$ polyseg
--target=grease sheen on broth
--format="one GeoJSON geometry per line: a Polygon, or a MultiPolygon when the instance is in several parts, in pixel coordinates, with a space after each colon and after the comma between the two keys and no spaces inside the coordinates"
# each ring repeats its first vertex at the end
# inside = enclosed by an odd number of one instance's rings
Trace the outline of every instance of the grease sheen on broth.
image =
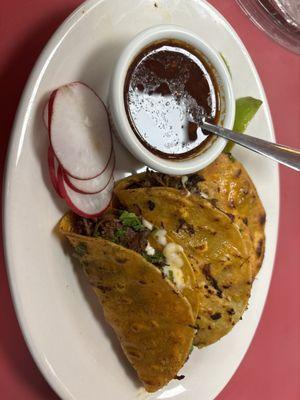
{"type": "Polygon", "coordinates": [[[195,156],[206,149],[215,138],[211,135],[204,135],[195,122],[200,115],[205,115],[207,120],[217,124],[219,116],[219,91],[213,71],[200,53],[184,42],[173,40],[163,40],[146,47],[134,60],[127,73],[124,89],[124,97],[126,112],[131,126],[136,136],[145,147],[153,153],[161,157],[174,160],[188,158],[195,156]]]}

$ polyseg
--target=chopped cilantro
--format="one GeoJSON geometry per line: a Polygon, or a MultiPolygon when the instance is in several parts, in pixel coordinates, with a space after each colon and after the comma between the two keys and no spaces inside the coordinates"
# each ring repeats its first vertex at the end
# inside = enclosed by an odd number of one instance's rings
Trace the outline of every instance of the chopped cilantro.
{"type": "Polygon", "coordinates": [[[118,238],[122,238],[125,234],[125,229],[121,228],[122,229],[117,229],[115,233],[115,237],[118,238]]]}
{"type": "Polygon", "coordinates": [[[130,227],[136,231],[139,231],[143,229],[144,227],[139,218],[133,213],[127,211],[123,211],[119,218],[123,225],[129,227],[130,227]]]}
{"type": "Polygon", "coordinates": [[[120,239],[124,236],[126,232],[124,228],[121,228],[117,229],[114,233],[114,235],[110,240],[115,243],[118,244],[120,243],[120,239]]]}
{"type": "Polygon", "coordinates": [[[156,251],[154,255],[149,255],[146,253],[142,253],[143,257],[149,262],[155,265],[159,265],[165,264],[165,256],[160,251],[156,251]]]}
{"type": "Polygon", "coordinates": [[[76,254],[80,256],[84,256],[85,255],[87,251],[87,247],[85,243],[81,242],[74,248],[76,254]]]}
{"type": "Polygon", "coordinates": [[[173,283],[174,281],[174,274],[172,270],[170,270],[168,271],[168,275],[169,281],[170,279],[173,283]]]}
{"type": "Polygon", "coordinates": [[[189,357],[192,352],[194,348],[193,344],[192,344],[189,351],[189,357]]]}

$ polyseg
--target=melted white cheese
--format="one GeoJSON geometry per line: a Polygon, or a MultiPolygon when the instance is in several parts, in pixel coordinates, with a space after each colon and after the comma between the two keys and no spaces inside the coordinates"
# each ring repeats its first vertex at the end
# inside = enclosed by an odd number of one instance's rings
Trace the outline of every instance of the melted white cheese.
{"type": "Polygon", "coordinates": [[[166,258],[167,262],[168,265],[178,267],[182,267],[184,263],[183,260],[182,256],[183,250],[182,246],[179,245],[175,243],[169,242],[164,248],[163,253],[166,258]]]}
{"type": "Polygon", "coordinates": [[[153,224],[148,221],[144,218],[142,218],[142,223],[144,226],[145,227],[150,230],[154,229],[153,228],[153,224]]]}
{"type": "Polygon", "coordinates": [[[172,272],[171,274],[174,283],[181,291],[185,286],[183,273],[181,268],[184,264],[182,252],[183,252],[183,248],[179,245],[175,243],[169,242],[164,248],[163,253],[166,258],[167,265],[163,267],[163,271],[166,276],[170,278],[170,271],[172,272]]]}
{"type": "Polygon", "coordinates": [[[167,245],[166,230],[162,229],[160,229],[156,231],[154,235],[157,241],[160,245],[165,246],[167,245]]]}
{"type": "Polygon", "coordinates": [[[147,255],[152,256],[155,254],[155,249],[151,246],[149,242],[148,242],[146,247],[145,250],[147,254],[147,255]]]}
{"type": "Polygon", "coordinates": [[[185,286],[183,274],[182,270],[173,266],[165,265],[163,268],[163,272],[164,276],[171,280],[179,290],[182,290],[185,286]]]}
{"type": "Polygon", "coordinates": [[[173,273],[173,276],[175,284],[178,288],[180,290],[184,289],[185,286],[183,272],[180,268],[174,268],[172,269],[173,273]]]}

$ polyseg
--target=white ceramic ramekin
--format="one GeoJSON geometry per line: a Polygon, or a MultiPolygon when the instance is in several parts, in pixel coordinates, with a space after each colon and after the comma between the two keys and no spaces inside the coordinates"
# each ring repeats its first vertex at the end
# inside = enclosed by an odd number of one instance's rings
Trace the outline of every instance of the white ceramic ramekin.
{"type": "Polygon", "coordinates": [[[170,160],[161,158],[146,149],[136,136],[129,123],[126,112],[124,100],[124,85],[128,69],[135,58],[143,49],[152,43],[164,39],[173,39],[185,42],[200,51],[212,68],[220,90],[221,110],[219,124],[227,128],[232,129],[235,115],[235,101],[233,92],[231,79],[226,66],[219,54],[199,37],[193,33],[179,26],[171,25],[159,25],[143,31],[133,38],[121,53],[114,70],[110,86],[109,103],[109,110],[113,128],[115,132],[126,147],[134,156],[149,167],[161,172],[176,175],[183,175],[195,172],[203,168],[215,160],[225,147],[226,141],[221,138],[217,138],[206,150],[190,159],[182,160],[170,160]]]}

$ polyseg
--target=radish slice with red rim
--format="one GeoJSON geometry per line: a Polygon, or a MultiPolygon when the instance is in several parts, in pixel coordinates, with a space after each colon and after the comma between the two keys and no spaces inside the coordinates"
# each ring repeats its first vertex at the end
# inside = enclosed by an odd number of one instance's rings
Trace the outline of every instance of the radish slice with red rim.
{"type": "Polygon", "coordinates": [[[44,125],[47,130],[49,135],[49,139],[50,139],[49,128],[50,123],[49,119],[50,117],[51,111],[48,110],[52,110],[53,105],[53,101],[56,94],[56,90],[52,92],[49,98],[49,99],[44,106],[42,116],[44,125]]]}
{"type": "Polygon", "coordinates": [[[49,123],[50,139],[53,150],[59,162],[67,173],[74,178],[83,180],[87,179],[91,179],[101,174],[107,166],[111,155],[112,147],[112,138],[106,109],[101,99],[96,95],[94,91],[85,85],[79,82],[75,82],[61,87],[52,93],[49,103],[49,123]]]}
{"type": "Polygon", "coordinates": [[[63,197],[60,192],[59,189],[57,174],[58,164],[51,146],[48,149],[48,166],[50,178],[52,185],[56,192],[60,197],[63,197]]]}
{"type": "Polygon", "coordinates": [[[104,190],[98,193],[94,194],[84,194],[77,192],[73,190],[68,186],[64,180],[62,167],[59,165],[58,174],[58,181],[59,189],[62,194],[68,206],[77,214],[83,217],[87,218],[91,218],[96,217],[100,215],[109,207],[112,197],[114,185],[113,177],[110,179],[108,184],[104,190]]]}
{"type": "Polygon", "coordinates": [[[105,189],[109,182],[112,175],[114,171],[115,163],[115,156],[113,152],[112,153],[109,162],[105,170],[101,174],[96,177],[89,180],[79,180],[74,178],[70,176],[64,171],[64,180],[69,187],[75,191],[85,194],[93,194],[98,193],[105,189]]]}
{"type": "Polygon", "coordinates": [[[44,125],[45,125],[45,127],[48,131],[48,102],[47,102],[44,107],[42,116],[44,125]]]}

